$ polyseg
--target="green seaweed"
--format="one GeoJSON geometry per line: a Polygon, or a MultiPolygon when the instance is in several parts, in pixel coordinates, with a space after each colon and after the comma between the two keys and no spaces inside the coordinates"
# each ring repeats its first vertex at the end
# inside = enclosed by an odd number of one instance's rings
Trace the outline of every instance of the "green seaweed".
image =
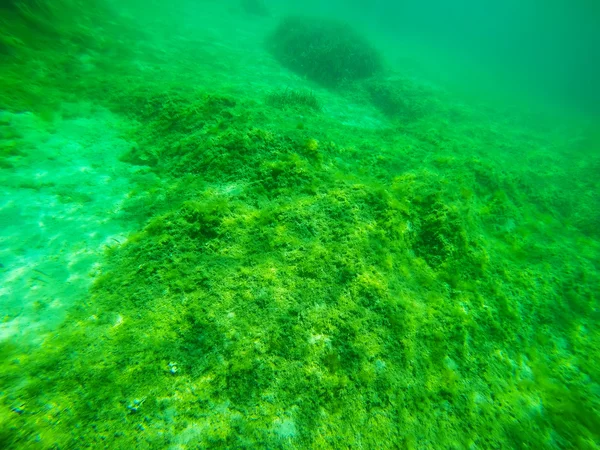
{"type": "MultiPolygon", "coordinates": [[[[120,218],[135,227],[124,243],[108,247],[88,297],[72,308],[62,326],[41,341],[0,341],[0,443],[3,447],[178,448],[594,448],[598,446],[598,351],[599,245],[594,227],[597,155],[571,168],[574,177],[561,176],[560,164],[532,151],[528,155],[540,169],[557,176],[548,181],[504,161],[525,146],[543,149],[557,137],[492,123],[441,96],[409,89],[415,108],[400,101],[403,86],[376,91],[371,100],[392,119],[381,129],[354,128],[322,112],[305,116],[301,127],[284,112],[242,95],[173,82],[161,82],[130,67],[115,76],[108,51],[87,83],[76,83],[75,92],[137,122],[126,134],[135,143],[120,159],[136,167],[131,176],[137,187],[127,194],[120,218]],[[581,194],[582,200],[575,209],[571,196],[581,194]]],[[[51,83],[56,99],[68,99],[63,82],[51,83]]],[[[89,201],[83,194],[61,192],[62,201],[89,201]]],[[[19,158],[6,134],[7,162],[19,158]]],[[[44,22],[43,33],[51,25],[46,12],[30,24],[44,22]]],[[[333,71],[323,83],[338,82],[340,73],[333,71]]],[[[10,69],[22,74],[27,65],[19,63],[10,69]]],[[[35,182],[24,182],[23,188],[39,189],[35,182]]],[[[570,142],[562,144],[566,154],[573,148],[570,142]]]]}
{"type": "Polygon", "coordinates": [[[367,78],[381,72],[383,66],[382,57],[367,40],[347,24],[333,20],[316,17],[289,16],[283,19],[267,40],[267,47],[282,65],[327,87],[338,87],[345,82],[350,82],[367,78]]]}

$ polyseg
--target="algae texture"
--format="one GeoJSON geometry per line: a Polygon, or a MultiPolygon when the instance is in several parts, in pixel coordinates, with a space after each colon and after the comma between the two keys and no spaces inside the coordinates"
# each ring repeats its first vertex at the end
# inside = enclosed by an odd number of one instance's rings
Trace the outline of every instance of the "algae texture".
{"type": "Polygon", "coordinates": [[[290,16],[282,20],[267,40],[267,47],[282,65],[299,74],[305,76],[309,79],[329,87],[337,87],[345,82],[350,82],[367,78],[381,72],[383,65],[382,58],[376,49],[360,34],[348,24],[329,19],[316,17],[290,16]]]}
{"type": "MultiPolygon", "coordinates": [[[[258,95],[230,87],[188,83],[192,64],[175,47],[167,65],[141,44],[137,50],[156,71],[115,60],[114,51],[130,52],[140,35],[124,33],[109,46],[91,25],[85,41],[99,47],[91,73],[84,80],[35,79],[19,93],[2,94],[4,109],[43,112],[78,95],[108,108],[132,124],[126,135],[135,144],[120,157],[131,166],[136,186],[113,219],[131,224],[128,239],[108,245],[89,294],[70,310],[66,321],[54,333],[0,342],[0,445],[4,448],[299,448],[316,449],[599,448],[599,357],[600,239],[598,232],[598,140],[586,130],[582,139],[545,118],[536,125],[516,111],[468,106],[437,90],[384,77],[340,94],[323,89],[317,96],[325,107],[314,107],[315,98],[285,90],[273,99],[271,88],[258,95]],[[381,110],[381,127],[358,127],[326,112],[351,98],[372,115],[381,110]],[[526,149],[525,164],[514,164],[526,149]]],[[[321,72],[320,53],[307,62],[290,62],[283,52],[281,62],[330,87],[345,78],[376,75],[379,59],[344,27],[290,18],[293,28],[329,44],[332,31],[367,50],[358,67],[340,64],[321,72]]],[[[7,54],[30,55],[6,36],[4,57],[12,62],[0,69],[5,86],[31,69],[31,59],[7,54]]],[[[126,30],[135,29],[127,18],[99,9],[92,20],[126,30]]],[[[10,171],[19,155],[3,133],[0,171],[10,171]]],[[[36,51],[46,68],[61,51],[51,45],[36,51]]],[[[18,26],[36,31],[31,17],[19,12],[18,26]]],[[[40,2],[35,4],[76,9],[81,2],[40,2]]],[[[54,31],[79,43],[83,36],[68,28],[54,31]]],[[[36,24],[46,16],[44,8],[35,14],[36,24]]]]}

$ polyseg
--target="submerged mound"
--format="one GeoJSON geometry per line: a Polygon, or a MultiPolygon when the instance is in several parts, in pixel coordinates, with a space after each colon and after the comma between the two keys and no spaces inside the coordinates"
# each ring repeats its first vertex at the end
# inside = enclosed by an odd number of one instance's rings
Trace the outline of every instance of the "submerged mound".
{"type": "Polygon", "coordinates": [[[367,78],[382,70],[382,58],[370,43],[347,24],[326,19],[306,17],[291,16],[284,19],[268,39],[268,48],[281,64],[293,71],[325,86],[334,87],[345,81],[352,81],[367,78]]]}
{"type": "Polygon", "coordinates": [[[263,0],[241,0],[240,4],[244,13],[253,16],[261,16],[265,17],[270,16],[269,10],[265,4],[263,0]]]}

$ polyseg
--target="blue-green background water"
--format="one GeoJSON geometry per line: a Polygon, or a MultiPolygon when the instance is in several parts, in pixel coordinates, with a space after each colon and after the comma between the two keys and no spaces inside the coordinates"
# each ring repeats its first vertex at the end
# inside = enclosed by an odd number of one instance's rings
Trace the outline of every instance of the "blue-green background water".
{"type": "Polygon", "coordinates": [[[599,299],[600,295],[600,135],[598,123],[598,7],[594,2],[348,2],[204,1],[13,0],[0,4],[0,448],[486,449],[490,448],[593,449],[600,447],[599,299]]]}
{"type": "Polygon", "coordinates": [[[380,33],[390,46],[401,52],[408,44],[424,45],[424,50],[433,52],[414,55],[416,61],[429,69],[429,75],[476,91],[478,96],[492,93],[499,88],[503,88],[503,95],[515,90],[522,96],[534,95],[561,107],[583,110],[597,115],[600,98],[596,81],[600,73],[598,60],[600,12],[596,2],[588,1],[519,1],[483,2],[462,0],[452,2],[431,0],[420,2],[411,1],[401,2],[376,1],[372,2],[309,2],[301,7],[292,7],[297,13],[313,11],[362,23],[376,34],[380,33]]]}

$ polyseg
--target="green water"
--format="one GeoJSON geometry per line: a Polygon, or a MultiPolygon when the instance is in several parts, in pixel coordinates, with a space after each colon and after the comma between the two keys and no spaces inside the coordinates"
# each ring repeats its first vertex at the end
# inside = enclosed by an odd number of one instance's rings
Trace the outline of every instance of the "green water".
{"type": "Polygon", "coordinates": [[[595,449],[600,447],[600,134],[596,61],[598,9],[592,2],[507,3],[487,7],[476,3],[315,2],[294,5],[273,1],[10,0],[0,4],[0,446],[11,449],[595,449]]]}

